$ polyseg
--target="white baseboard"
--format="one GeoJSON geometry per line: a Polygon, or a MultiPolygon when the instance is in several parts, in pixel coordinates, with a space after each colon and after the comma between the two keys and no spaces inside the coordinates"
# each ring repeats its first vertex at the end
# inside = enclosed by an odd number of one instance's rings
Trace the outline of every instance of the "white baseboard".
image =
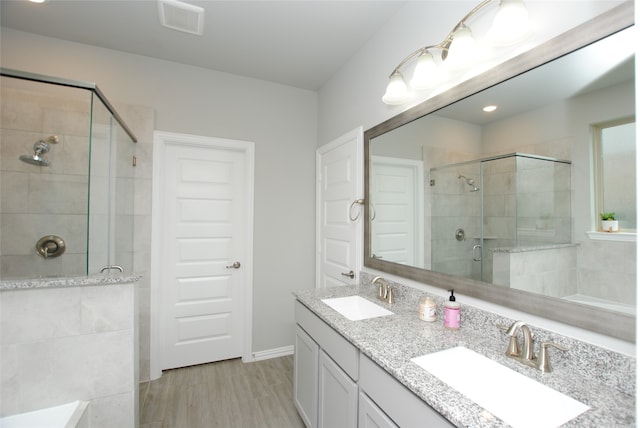
{"type": "Polygon", "coordinates": [[[268,350],[255,352],[251,355],[253,356],[253,361],[268,360],[266,359],[276,358],[284,356],[291,355],[294,353],[294,345],[268,350]]]}

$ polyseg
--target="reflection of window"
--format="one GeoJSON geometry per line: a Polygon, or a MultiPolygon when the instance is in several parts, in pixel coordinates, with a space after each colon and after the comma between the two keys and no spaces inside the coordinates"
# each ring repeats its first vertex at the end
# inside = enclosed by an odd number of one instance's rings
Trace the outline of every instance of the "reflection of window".
{"type": "Polygon", "coordinates": [[[596,208],[597,218],[599,222],[599,213],[606,212],[615,212],[621,229],[630,232],[636,231],[636,156],[635,145],[636,139],[634,118],[628,118],[624,120],[596,125],[594,129],[594,157],[596,208]]]}

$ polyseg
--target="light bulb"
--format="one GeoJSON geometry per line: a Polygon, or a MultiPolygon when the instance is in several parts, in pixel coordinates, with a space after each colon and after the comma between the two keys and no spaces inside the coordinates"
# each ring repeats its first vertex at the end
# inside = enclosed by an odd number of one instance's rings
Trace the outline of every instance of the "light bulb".
{"type": "Polygon", "coordinates": [[[385,93],[381,100],[386,104],[393,105],[397,105],[405,103],[409,98],[409,93],[403,75],[398,71],[396,71],[390,76],[388,85],[385,93]]]}
{"type": "Polygon", "coordinates": [[[413,76],[410,82],[411,87],[417,90],[424,90],[437,85],[441,79],[441,73],[435,62],[431,53],[425,50],[418,57],[417,63],[414,70],[413,76]]]}
{"type": "Polygon", "coordinates": [[[448,53],[445,64],[451,68],[462,68],[467,66],[474,62],[477,56],[476,49],[476,43],[472,35],[471,29],[465,25],[461,25],[453,34],[451,43],[449,47],[448,53]]]}
{"type": "Polygon", "coordinates": [[[528,12],[522,0],[501,0],[499,9],[495,17],[492,25],[488,33],[488,38],[492,43],[500,45],[507,45],[515,43],[530,35],[532,31],[530,22],[528,12]]]}

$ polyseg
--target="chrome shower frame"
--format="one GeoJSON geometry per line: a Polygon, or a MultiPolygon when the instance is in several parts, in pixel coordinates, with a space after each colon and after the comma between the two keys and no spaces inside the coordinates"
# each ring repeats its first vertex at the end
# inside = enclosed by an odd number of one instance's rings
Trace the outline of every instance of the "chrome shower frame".
{"type": "Polygon", "coordinates": [[[118,113],[95,83],[72,80],[60,78],[17,70],[0,67],[0,76],[3,76],[32,81],[76,88],[87,89],[93,91],[123,129],[133,141],[135,144],[139,141],[133,132],[126,124],[118,113]]]}

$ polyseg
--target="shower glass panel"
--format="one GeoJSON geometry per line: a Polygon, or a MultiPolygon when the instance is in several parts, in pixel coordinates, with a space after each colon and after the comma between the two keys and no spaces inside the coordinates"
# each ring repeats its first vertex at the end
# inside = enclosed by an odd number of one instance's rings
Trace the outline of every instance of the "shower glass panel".
{"type": "Polygon", "coordinates": [[[1,93],[0,144],[0,280],[7,280],[75,276],[99,273],[103,266],[121,264],[126,271],[132,272],[132,219],[116,218],[115,212],[132,216],[132,189],[123,190],[122,195],[116,195],[119,176],[132,177],[131,154],[134,149],[134,140],[121,126],[92,85],[1,69],[0,86],[1,93]],[[130,157],[119,166],[119,151],[122,158],[130,157]]]}
{"type": "Polygon", "coordinates": [[[515,153],[496,157],[432,168],[430,172],[433,198],[432,213],[432,248],[439,248],[432,256],[432,270],[491,283],[494,283],[494,253],[511,250],[571,243],[571,166],[569,162],[532,155],[515,153]]]}

